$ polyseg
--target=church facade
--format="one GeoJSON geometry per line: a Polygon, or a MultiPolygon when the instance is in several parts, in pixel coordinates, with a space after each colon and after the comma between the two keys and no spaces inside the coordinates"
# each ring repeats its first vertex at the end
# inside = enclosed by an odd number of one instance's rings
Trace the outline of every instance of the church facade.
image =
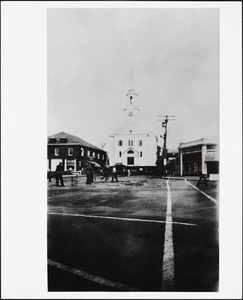
{"type": "Polygon", "coordinates": [[[124,114],[124,122],[123,126],[111,134],[110,135],[110,152],[109,157],[110,161],[110,165],[117,165],[121,164],[128,168],[133,169],[140,169],[141,171],[154,168],[156,165],[157,154],[156,156],[157,148],[157,136],[153,133],[149,131],[142,127],[139,121],[139,116],[140,110],[137,104],[137,100],[138,96],[134,90],[130,89],[127,95],[128,102],[123,110],[124,114]]]}

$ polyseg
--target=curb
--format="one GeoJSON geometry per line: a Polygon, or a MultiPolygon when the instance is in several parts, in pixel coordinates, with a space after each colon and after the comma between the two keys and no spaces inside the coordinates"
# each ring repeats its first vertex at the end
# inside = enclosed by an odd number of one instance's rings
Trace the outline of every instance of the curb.
{"type": "Polygon", "coordinates": [[[199,176],[198,178],[194,178],[182,177],[164,177],[164,176],[160,178],[164,179],[177,180],[185,180],[186,179],[192,181],[198,181],[199,180],[199,176]]]}

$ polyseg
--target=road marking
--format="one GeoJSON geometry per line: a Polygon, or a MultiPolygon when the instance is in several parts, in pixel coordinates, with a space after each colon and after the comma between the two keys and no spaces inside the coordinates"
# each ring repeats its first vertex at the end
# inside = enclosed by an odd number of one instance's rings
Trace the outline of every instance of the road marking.
{"type": "Polygon", "coordinates": [[[85,279],[92,281],[104,286],[111,287],[119,290],[126,291],[138,291],[138,289],[127,285],[111,281],[111,280],[106,279],[96,276],[92,275],[88,273],[72,267],[67,266],[63,264],[56,262],[52,260],[48,259],[48,264],[53,267],[60,269],[69,273],[77,275],[85,279]]]}
{"type": "Polygon", "coordinates": [[[172,210],[171,193],[169,183],[169,178],[166,183],[167,185],[167,204],[166,223],[165,232],[164,251],[163,256],[162,277],[162,291],[175,291],[174,272],[174,250],[173,241],[172,214],[172,210]]]}
{"type": "Polygon", "coordinates": [[[185,182],[193,187],[200,192],[209,199],[213,201],[217,206],[218,204],[216,200],[216,199],[213,198],[202,191],[194,185],[187,181],[187,179],[185,179],[185,182]]]}
{"type": "Polygon", "coordinates": [[[79,217],[90,218],[107,219],[125,221],[132,221],[139,222],[158,223],[169,223],[177,225],[194,226],[198,226],[198,224],[189,223],[177,222],[173,222],[166,219],[166,221],[158,220],[145,219],[127,218],[116,217],[106,216],[90,215],[80,214],[66,213],[52,212],[47,213],[50,215],[57,215],[68,216],[79,217]]]}

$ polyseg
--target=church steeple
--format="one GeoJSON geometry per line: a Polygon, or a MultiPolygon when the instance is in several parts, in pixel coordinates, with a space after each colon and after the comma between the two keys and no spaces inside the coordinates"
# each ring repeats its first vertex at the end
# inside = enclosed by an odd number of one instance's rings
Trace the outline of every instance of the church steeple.
{"type": "Polygon", "coordinates": [[[131,123],[138,122],[138,119],[140,110],[137,104],[137,101],[138,95],[134,89],[134,76],[133,67],[131,64],[130,72],[129,89],[127,95],[126,93],[127,99],[127,104],[125,108],[124,107],[125,119],[125,123],[131,123]]]}
{"type": "Polygon", "coordinates": [[[134,87],[134,76],[133,67],[131,64],[130,74],[129,89],[135,88],[134,87]]]}
{"type": "Polygon", "coordinates": [[[125,95],[128,97],[128,101],[126,107],[124,108],[125,116],[125,122],[127,123],[138,122],[138,119],[140,110],[137,104],[137,99],[138,95],[135,91],[134,89],[129,89],[128,93],[125,95]]]}

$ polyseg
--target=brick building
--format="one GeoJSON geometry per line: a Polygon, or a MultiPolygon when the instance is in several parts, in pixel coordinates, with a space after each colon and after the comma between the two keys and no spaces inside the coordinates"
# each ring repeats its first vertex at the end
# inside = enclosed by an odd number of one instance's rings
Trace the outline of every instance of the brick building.
{"type": "Polygon", "coordinates": [[[85,141],[80,138],[64,132],[61,132],[54,135],[48,137],[48,161],[47,159],[48,167],[49,171],[55,171],[57,165],[62,162],[64,166],[64,172],[71,168],[75,171],[78,171],[85,167],[85,161],[92,161],[97,163],[102,166],[104,166],[106,162],[107,156],[105,151],[85,141]]]}

